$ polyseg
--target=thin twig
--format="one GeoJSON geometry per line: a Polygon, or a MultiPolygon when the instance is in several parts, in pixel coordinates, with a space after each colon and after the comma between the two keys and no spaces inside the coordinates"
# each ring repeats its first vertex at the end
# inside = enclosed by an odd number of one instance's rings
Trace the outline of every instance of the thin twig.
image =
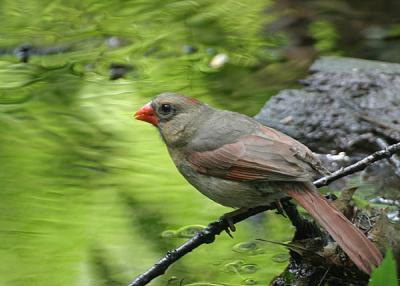
{"type": "MultiPolygon", "coordinates": [[[[396,154],[392,154],[394,155],[387,159],[391,164],[392,166],[393,164],[395,174],[400,178],[400,160],[396,154]]],[[[376,140],[376,144],[378,145],[380,149],[386,148],[389,146],[387,142],[382,138],[377,138],[376,140]]]]}
{"type": "Polygon", "coordinates": [[[320,187],[325,186],[336,180],[354,173],[364,170],[368,166],[377,161],[387,158],[391,157],[395,153],[400,151],[400,142],[395,144],[391,145],[386,148],[376,152],[353,164],[344,168],[338,170],[327,176],[321,178],[317,180],[313,183],[316,187],[320,187]]]}
{"type": "MultiPolygon", "coordinates": [[[[212,222],[205,228],[199,232],[189,240],[177,248],[169,252],[148,270],[134,279],[128,286],[143,286],[147,284],[155,278],[164,274],[170,265],[185,255],[201,245],[211,243],[214,241],[216,236],[229,227],[227,221],[219,218],[219,220],[212,222]]],[[[371,164],[379,160],[391,157],[395,153],[400,151],[400,143],[389,146],[382,150],[376,152],[349,166],[332,173],[331,175],[323,177],[312,183],[317,187],[325,186],[338,179],[357,172],[361,171],[371,164]]],[[[244,220],[251,216],[264,211],[269,210],[274,208],[274,206],[264,206],[250,209],[246,212],[230,217],[234,224],[244,220]]]]}

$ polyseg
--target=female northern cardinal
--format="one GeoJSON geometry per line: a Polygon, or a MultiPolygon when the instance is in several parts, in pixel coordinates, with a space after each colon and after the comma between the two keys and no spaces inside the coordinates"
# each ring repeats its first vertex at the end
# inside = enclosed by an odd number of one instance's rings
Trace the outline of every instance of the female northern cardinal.
{"type": "Polygon", "coordinates": [[[373,243],[339,211],[322,196],[311,183],[312,179],[323,174],[324,169],[308,148],[289,136],[261,124],[250,117],[237,113],[215,109],[195,99],[171,93],[165,93],[158,96],[135,113],[135,118],[151,123],[157,127],[177,168],[186,179],[203,194],[216,202],[225,206],[245,209],[262,205],[267,205],[288,196],[292,197],[322,225],[336,241],[359,269],[369,274],[382,260],[382,255],[373,243]]]}

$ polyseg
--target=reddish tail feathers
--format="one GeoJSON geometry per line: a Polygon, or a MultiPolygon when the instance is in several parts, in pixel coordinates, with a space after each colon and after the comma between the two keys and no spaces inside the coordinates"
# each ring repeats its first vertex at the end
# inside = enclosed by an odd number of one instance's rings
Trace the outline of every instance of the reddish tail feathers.
{"type": "Polygon", "coordinates": [[[295,199],[299,204],[311,214],[314,218],[334,239],[343,250],[355,264],[358,268],[368,274],[370,274],[373,268],[377,267],[381,262],[383,258],[376,246],[338,210],[331,204],[317,191],[313,185],[309,184],[304,184],[301,190],[295,190],[287,191],[288,195],[295,199]]]}

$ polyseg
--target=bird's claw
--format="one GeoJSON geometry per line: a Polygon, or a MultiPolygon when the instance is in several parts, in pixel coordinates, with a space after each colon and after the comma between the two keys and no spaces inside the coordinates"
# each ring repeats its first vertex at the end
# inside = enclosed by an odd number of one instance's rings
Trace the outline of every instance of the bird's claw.
{"type": "Polygon", "coordinates": [[[284,209],[282,205],[281,201],[277,201],[274,203],[276,208],[276,213],[282,215],[284,217],[286,217],[286,215],[284,211],[284,209]]]}
{"type": "Polygon", "coordinates": [[[226,222],[227,226],[225,230],[226,234],[227,233],[232,239],[233,237],[231,233],[236,231],[236,227],[235,227],[233,218],[238,215],[242,213],[247,211],[249,209],[243,208],[241,208],[225,214],[221,216],[221,220],[226,222]]]}
{"type": "Polygon", "coordinates": [[[233,236],[231,232],[235,232],[236,230],[236,228],[233,222],[231,215],[231,213],[227,213],[227,214],[222,215],[220,219],[225,222],[226,222],[227,226],[225,229],[225,231],[232,239],[233,237],[233,236]]]}
{"type": "Polygon", "coordinates": [[[225,232],[233,239],[234,238],[232,234],[231,235],[231,231],[229,227],[227,227],[226,229],[225,227],[225,232]]]}

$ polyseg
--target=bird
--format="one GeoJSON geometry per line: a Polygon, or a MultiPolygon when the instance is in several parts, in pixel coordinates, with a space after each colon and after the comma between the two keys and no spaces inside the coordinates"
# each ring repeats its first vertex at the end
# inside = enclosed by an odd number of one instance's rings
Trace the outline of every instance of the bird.
{"type": "Polygon", "coordinates": [[[269,205],[290,196],[309,213],[331,236],[360,270],[370,275],[373,269],[379,266],[383,258],[376,246],[333,205],[320,194],[312,183],[313,179],[326,175],[326,170],[310,149],[298,141],[243,114],[214,108],[196,99],[175,93],[167,92],[155,97],[135,113],[135,119],[150,123],[157,128],[177,169],[186,180],[204,195],[219,204],[236,209],[236,211],[244,211],[250,208],[269,205]]]}

